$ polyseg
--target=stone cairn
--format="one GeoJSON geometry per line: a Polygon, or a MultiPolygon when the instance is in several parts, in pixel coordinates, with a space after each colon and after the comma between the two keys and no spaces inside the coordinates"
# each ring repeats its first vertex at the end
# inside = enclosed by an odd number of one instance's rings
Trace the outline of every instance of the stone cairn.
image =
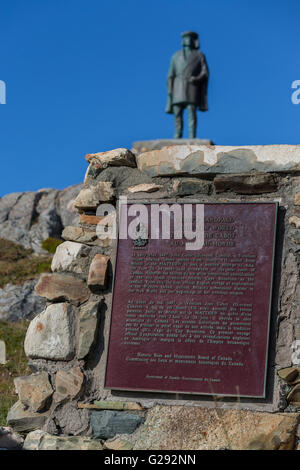
{"type": "Polygon", "coordinates": [[[78,226],[67,226],[62,233],[64,241],[57,249],[52,262],[52,273],[42,274],[35,288],[37,294],[47,301],[45,309],[30,322],[24,345],[33,374],[15,379],[15,387],[19,398],[8,414],[7,423],[16,431],[27,433],[24,449],[185,449],[248,448],[292,449],[297,444],[300,400],[300,347],[297,341],[300,327],[299,299],[300,295],[299,283],[300,203],[299,150],[293,146],[271,146],[241,149],[209,146],[196,147],[180,145],[142,153],[121,148],[112,151],[86,155],[89,164],[83,186],[74,203],[80,215],[78,226]],[[96,233],[97,224],[106,223],[105,216],[96,216],[97,209],[101,203],[116,204],[120,195],[127,195],[129,200],[141,199],[150,201],[185,200],[194,197],[200,202],[279,200],[289,215],[286,230],[288,234],[282,256],[283,271],[279,296],[279,316],[276,348],[274,397],[270,407],[252,405],[252,410],[214,409],[214,401],[202,404],[184,399],[169,401],[140,398],[138,403],[103,389],[103,382],[109,331],[108,317],[111,305],[114,244],[109,238],[99,239],[96,233]],[[240,420],[248,425],[243,437],[240,432],[240,420]],[[224,425],[229,430],[224,436],[224,425]],[[277,163],[277,154],[282,161],[277,163]]]}

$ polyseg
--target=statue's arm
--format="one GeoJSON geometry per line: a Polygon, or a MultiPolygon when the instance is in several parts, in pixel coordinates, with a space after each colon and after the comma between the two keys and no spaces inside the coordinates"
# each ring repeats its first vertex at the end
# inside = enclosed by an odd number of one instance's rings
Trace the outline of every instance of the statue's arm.
{"type": "Polygon", "coordinates": [[[167,81],[168,95],[171,95],[173,90],[173,84],[175,76],[175,69],[174,58],[172,57],[168,73],[167,81]]]}
{"type": "Polygon", "coordinates": [[[201,69],[199,75],[191,77],[192,81],[195,82],[201,81],[204,78],[208,78],[209,72],[208,73],[208,68],[205,56],[202,52],[200,55],[200,57],[201,69]]]}

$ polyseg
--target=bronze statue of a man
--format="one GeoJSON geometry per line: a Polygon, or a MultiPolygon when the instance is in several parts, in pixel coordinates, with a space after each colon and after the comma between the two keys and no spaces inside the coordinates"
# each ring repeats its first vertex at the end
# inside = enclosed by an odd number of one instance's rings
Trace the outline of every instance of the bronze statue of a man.
{"type": "Polygon", "coordinates": [[[198,34],[194,32],[188,31],[181,34],[183,49],[175,53],[172,57],[168,75],[168,100],[166,108],[166,113],[174,114],[175,120],[175,133],[174,138],[182,138],[183,122],[183,111],[187,107],[188,115],[188,122],[189,138],[196,138],[197,116],[196,112],[198,107],[202,111],[207,111],[208,107],[207,102],[208,68],[204,54],[199,49],[198,34]]]}

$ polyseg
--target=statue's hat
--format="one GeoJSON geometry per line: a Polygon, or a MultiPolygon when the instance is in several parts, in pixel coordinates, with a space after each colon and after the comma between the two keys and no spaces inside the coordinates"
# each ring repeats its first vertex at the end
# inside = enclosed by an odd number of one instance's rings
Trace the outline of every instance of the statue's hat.
{"type": "Polygon", "coordinates": [[[198,33],[191,31],[186,31],[182,33],[181,34],[182,38],[187,37],[185,36],[190,36],[194,39],[198,39],[198,33]]]}

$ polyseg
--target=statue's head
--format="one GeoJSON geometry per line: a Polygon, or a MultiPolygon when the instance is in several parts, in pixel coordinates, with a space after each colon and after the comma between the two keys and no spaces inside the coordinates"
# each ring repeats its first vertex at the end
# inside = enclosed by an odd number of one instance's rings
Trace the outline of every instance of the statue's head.
{"type": "Polygon", "coordinates": [[[199,48],[199,44],[198,35],[196,32],[188,31],[181,33],[182,39],[182,46],[185,47],[189,47],[193,49],[197,49],[199,48]]]}

